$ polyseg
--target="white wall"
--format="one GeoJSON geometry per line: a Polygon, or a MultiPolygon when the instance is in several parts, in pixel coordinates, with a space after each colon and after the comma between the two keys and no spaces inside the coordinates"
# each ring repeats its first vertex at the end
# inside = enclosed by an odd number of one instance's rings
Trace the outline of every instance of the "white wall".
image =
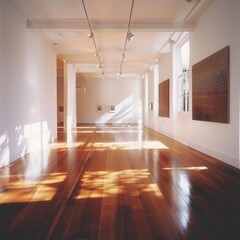
{"type": "Polygon", "coordinates": [[[64,113],[64,126],[65,132],[69,132],[69,134],[71,130],[76,127],[76,70],[74,65],[70,64],[64,63],[64,108],[65,106],[64,113]]]}
{"type": "Polygon", "coordinates": [[[5,0],[1,0],[2,7],[1,12],[0,19],[2,31],[0,48],[1,52],[1,93],[2,104],[0,106],[0,116],[2,124],[0,131],[0,166],[5,165],[33,150],[38,148],[57,137],[56,136],[56,56],[52,49],[40,33],[27,31],[26,18],[20,15],[16,9],[11,5],[10,1],[5,0]]]}
{"type": "Polygon", "coordinates": [[[149,106],[152,101],[154,106],[155,101],[154,90],[154,67],[152,67],[148,72],[148,83],[147,94],[148,98],[147,103],[147,108],[148,116],[147,121],[148,119],[148,125],[153,128],[154,126],[154,113],[156,110],[154,107],[152,111],[151,111],[149,106]]]}
{"type": "Polygon", "coordinates": [[[142,81],[142,88],[143,104],[143,123],[145,126],[149,126],[149,114],[150,116],[149,111],[150,113],[149,109],[149,105],[150,101],[148,93],[149,89],[148,83],[150,82],[149,79],[149,75],[150,74],[146,73],[143,78],[142,81]]]}
{"type": "MultiPolygon", "coordinates": [[[[3,130],[2,121],[2,117],[1,110],[3,109],[2,102],[2,96],[3,92],[2,83],[2,57],[1,59],[2,53],[2,24],[0,21],[0,158],[1,156],[1,147],[3,139],[1,137],[3,130]]],[[[2,14],[2,0],[0,0],[0,17],[2,14]]],[[[1,21],[1,16],[0,19],[1,21]]]]}
{"type": "Polygon", "coordinates": [[[139,123],[142,117],[141,114],[142,103],[141,96],[141,89],[140,80],[130,79],[126,79],[123,78],[119,79],[108,80],[100,79],[91,79],[85,80],[77,79],[77,122],[80,123],[139,123]],[[110,112],[110,108],[111,104],[116,106],[116,110],[114,113],[110,112]],[[98,105],[102,105],[102,111],[98,111],[97,108],[98,105]],[[85,91],[83,90],[85,87],[85,91]]]}
{"type": "MultiPolygon", "coordinates": [[[[176,94],[177,84],[175,76],[173,73],[176,62],[167,55],[163,56],[159,63],[159,83],[166,78],[170,77],[170,93],[171,97],[170,110],[171,114],[169,119],[165,119],[157,117],[149,123],[150,127],[190,146],[227,163],[231,165],[239,168],[239,91],[239,68],[240,50],[239,46],[240,40],[240,30],[238,24],[240,21],[239,8],[240,10],[240,2],[232,0],[219,0],[213,2],[198,20],[195,31],[190,34],[190,110],[192,105],[191,86],[191,66],[196,63],[228,45],[230,45],[230,109],[230,124],[226,124],[198,121],[192,121],[192,110],[188,113],[178,113],[177,108],[177,101],[176,94]]],[[[149,82],[153,81],[153,77],[149,74],[150,77],[149,82]]],[[[151,114],[149,112],[149,120],[151,114]]],[[[174,53],[169,54],[173,56],[174,53]]]]}
{"type": "Polygon", "coordinates": [[[173,91],[172,74],[172,53],[162,55],[159,59],[159,64],[156,64],[152,70],[148,74],[148,102],[153,102],[154,106],[153,111],[148,111],[148,124],[145,123],[147,126],[166,135],[170,137],[173,137],[173,115],[172,98],[170,98],[170,107],[169,111],[170,117],[158,117],[158,84],[168,79],[170,80],[170,95],[173,96],[172,91],[173,91]]]}
{"type": "Polygon", "coordinates": [[[219,159],[236,167],[239,167],[239,62],[240,54],[239,43],[240,30],[236,23],[240,23],[239,10],[239,1],[229,0],[220,0],[212,2],[212,4],[202,17],[199,19],[196,31],[190,35],[190,41],[191,63],[194,64],[217,51],[228,45],[230,46],[230,124],[211,123],[196,121],[192,121],[189,129],[189,133],[188,137],[189,141],[189,145],[197,148],[211,155],[215,156],[219,159]]]}

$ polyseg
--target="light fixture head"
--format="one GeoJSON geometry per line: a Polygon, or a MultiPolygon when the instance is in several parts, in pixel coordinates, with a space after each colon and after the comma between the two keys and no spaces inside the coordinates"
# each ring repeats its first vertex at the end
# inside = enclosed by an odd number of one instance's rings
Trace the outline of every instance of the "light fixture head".
{"type": "Polygon", "coordinates": [[[91,40],[94,36],[94,34],[92,30],[91,30],[89,34],[88,35],[88,36],[91,40]]]}
{"type": "Polygon", "coordinates": [[[96,68],[102,68],[102,65],[100,64],[96,66],[98,67],[96,68]]]}
{"type": "Polygon", "coordinates": [[[123,58],[127,58],[127,57],[126,53],[123,53],[123,58]]]}
{"type": "Polygon", "coordinates": [[[148,69],[151,71],[153,70],[153,64],[149,65],[148,69]]]}
{"type": "Polygon", "coordinates": [[[128,30],[127,35],[127,40],[130,41],[134,38],[134,34],[129,31],[131,30],[128,30]]]}
{"type": "Polygon", "coordinates": [[[168,41],[169,44],[172,45],[176,42],[174,39],[170,38],[168,41]]]}
{"type": "Polygon", "coordinates": [[[96,53],[95,51],[94,56],[97,57],[98,55],[97,51],[96,53]]]}

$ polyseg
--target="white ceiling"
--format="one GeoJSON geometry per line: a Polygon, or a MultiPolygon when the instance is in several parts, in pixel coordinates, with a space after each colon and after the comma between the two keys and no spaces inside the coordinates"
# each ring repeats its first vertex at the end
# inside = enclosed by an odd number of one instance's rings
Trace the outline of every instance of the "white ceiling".
{"type": "MultiPolygon", "coordinates": [[[[199,15],[205,10],[212,0],[135,0],[133,5],[130,26],[130,30],[135,36],[132,41],[126,41],[126,47],[125,52],[127,57],[123,60],[123,55],[126,36],[131,12],[132,0],[84,0],[85,5],[91,28],[94,33],[94,37],[99,57],[103,67],[105,78],[115,78],[120,74],[122,59],[123,65],[121,77],[139,77],[154,63],[154,59],[170,50],[169,39],[176,30],[176,35],[171,38],[176,38],[177,34],[185,31],[194,31],[196,21],[199,15]]],[[[82,0],[11,0],[15,5],[28,19],[28,27],[30,31],[40,30],[52,44],[59,44],[54,48],[59,58],[64,59],[69,63],[74,63],[79,72],[86,77],[102,77],[102,69],[96,67],[99,63],[99,58],[94,56],[95,50],[93,40],[88,37],[89,27],[83,5],[82,0]]]]}

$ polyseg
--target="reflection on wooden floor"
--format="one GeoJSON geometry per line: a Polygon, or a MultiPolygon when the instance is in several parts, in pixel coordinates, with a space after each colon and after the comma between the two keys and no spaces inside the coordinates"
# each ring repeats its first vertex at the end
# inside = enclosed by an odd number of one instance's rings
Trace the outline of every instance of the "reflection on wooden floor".
{"type": "Polygon", "coordinates": [[[141,128],[135,125],[85,125],[79,127],[67,136],[60,130],[58,140],[41,151],[31,153],[8,166],[0,169],[0,239],[112,239],[224,239],[240,239],[240,171],[146,128],[141,128]]]}

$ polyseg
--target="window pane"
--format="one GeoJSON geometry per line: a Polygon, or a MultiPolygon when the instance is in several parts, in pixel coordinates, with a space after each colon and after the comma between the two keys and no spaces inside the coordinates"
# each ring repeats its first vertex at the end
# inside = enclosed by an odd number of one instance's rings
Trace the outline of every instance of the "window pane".
{"type": "Polygon", "coordinates": [[[179,111],[189,111],[189,83],[188,79],[189,63],[189,41],[188,39],[179,45],[178,56],[179,60],[178,58],[179,67],[178,65],[179,72],[178,81],[178,107],[179,111]]]}
{"type": "Polygon", "coordinates": [[[188,70],[189,68],[189,41],[186,42],[182,45],[180,50],[181,54],[182,70],[183,72],[188,70]]]}

